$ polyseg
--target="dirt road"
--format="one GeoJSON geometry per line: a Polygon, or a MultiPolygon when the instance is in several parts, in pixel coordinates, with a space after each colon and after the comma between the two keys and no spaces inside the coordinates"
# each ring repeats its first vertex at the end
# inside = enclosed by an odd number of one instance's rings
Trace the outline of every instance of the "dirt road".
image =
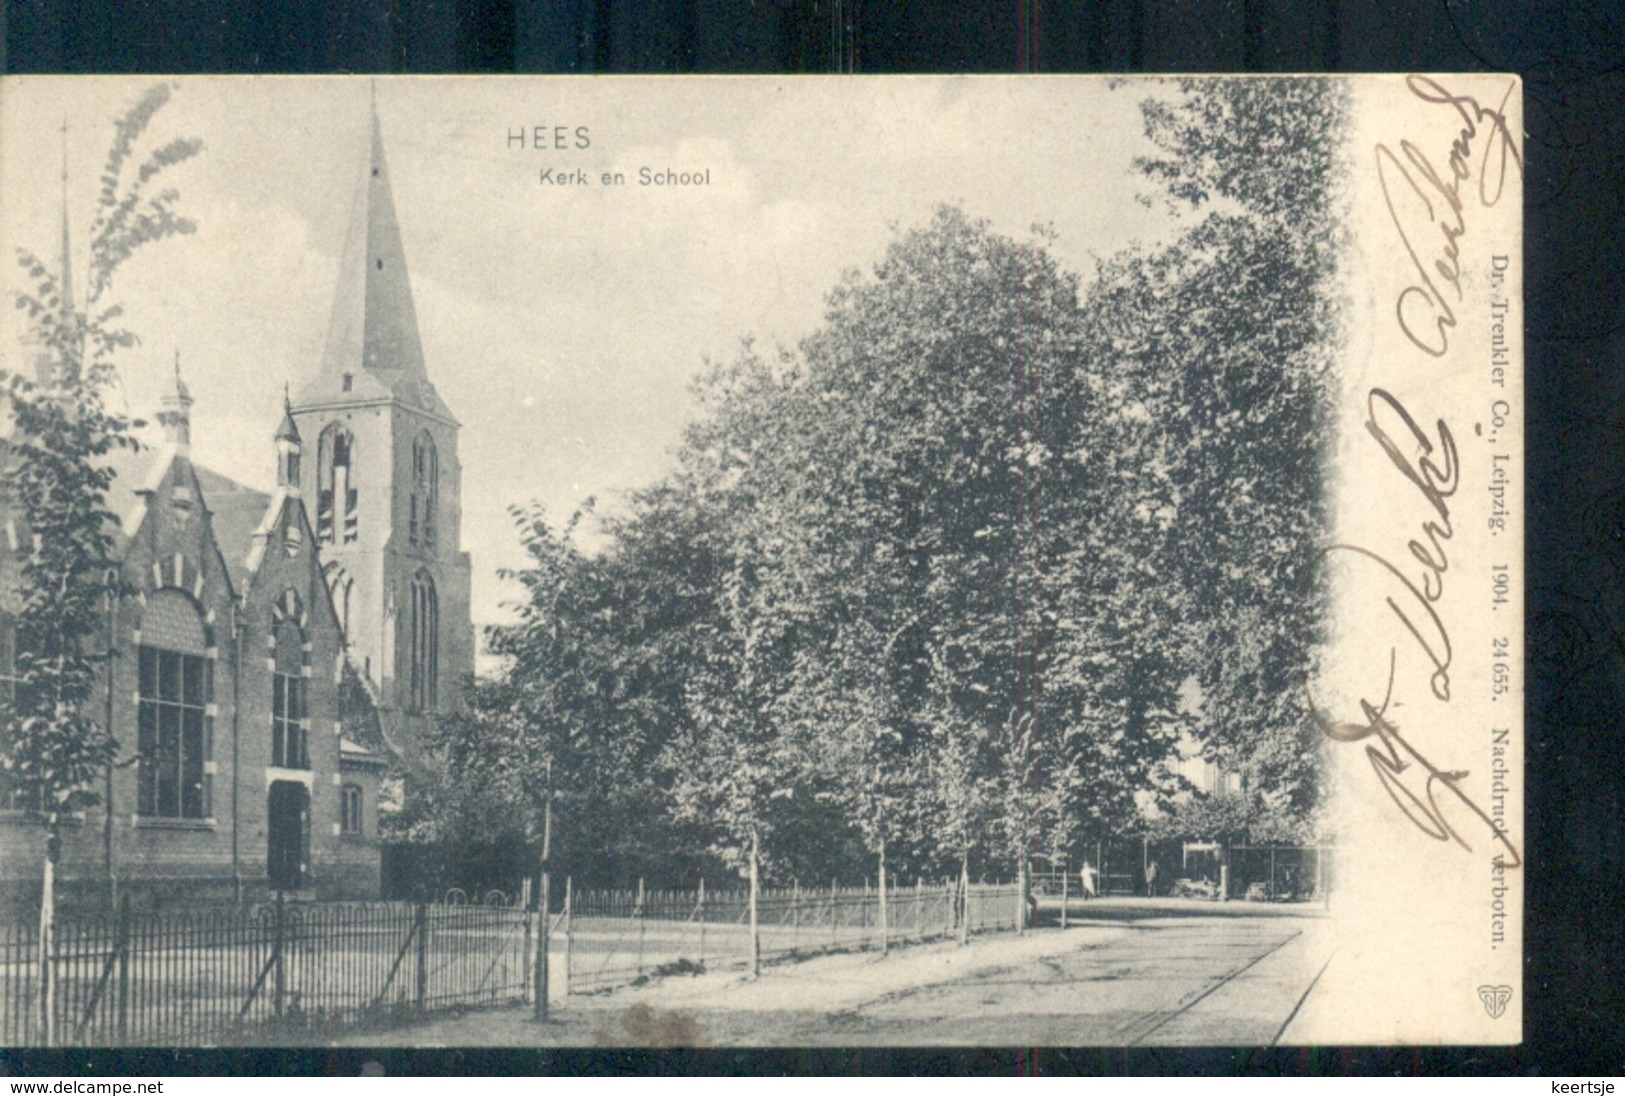
{"type": "Polygon", "coordinates": [[[553,1021],[537,1025],[526,1010],[485,1011],[435,1020],[420,1026],[342,1040],[349,1045],[485,1046],[704,1045],[766,1046],[949,1045],[1263,1045],[1293,1041],[1292,1023],[1329,956],[1322,917],[1301,907],[1208,904],[1170,900],[1105,900],[1074,906],[1070,927],[975,939],[967,948],[947,943],[900,948],[885,957],[871,953],[826,956],[768,967],[755,982],[734,971],[669,977],[648,985],[556,1001],[553,1021]]]}

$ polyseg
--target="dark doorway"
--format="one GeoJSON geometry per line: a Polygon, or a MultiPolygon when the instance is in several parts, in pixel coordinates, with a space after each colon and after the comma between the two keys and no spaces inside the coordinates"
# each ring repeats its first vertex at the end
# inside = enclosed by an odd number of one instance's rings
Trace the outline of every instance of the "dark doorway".
{"type": "Polygon", "coordinates": [[[272,890],[299,890],[306,884],[309,850],[310,796],[304,784],[292,781],[276,781],[271,784],[268,802],[268,879],[272,890]]]}

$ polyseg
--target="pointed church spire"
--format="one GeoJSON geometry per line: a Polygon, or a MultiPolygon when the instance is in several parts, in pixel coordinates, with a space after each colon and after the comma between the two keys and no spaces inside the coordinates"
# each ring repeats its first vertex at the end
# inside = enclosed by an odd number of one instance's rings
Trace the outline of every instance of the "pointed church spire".
{"type": "Polygon", "coordinates": [[[299,444],[302,440],[293,418],[292,405],[287,384],[284,385],[284,415],[275,436],[276,441],[290,441],[299,444]]]}
{"type": "Polygon", "coordinates": [[[58,265],[61,308],[64,314],[72,313],[74,297],[71,262],[71,249],[68,208],[67,124],[65,118],[62,127],[61,169],[60,176],[60,233],[58,265]]]}
{"type": "MultiPolygon", "coordinates": [[[[353,205],[348,236],[341,261],[333,314],[322,369],[324,379],[365,372],[384,383],[396,396],[416,396],[418,387],[427,383],[421,341],[391,186],[374,90],[369,114],[370,142],[365,170],[353,205]]],[[[426,402],[414,397],[412,403],[426,402]]]]}
{"type": "MultiPolygon", "coordinates": [[[[68,202],[67,123],[65,117],[61,127],[60,224],[56,272],[58,295],[57,322],[65,327],[74,323],[74,299],[68,202]]],[[[43,387],[51,386],[57,378],[66,350],[66,346],[51,346],[48,339],[35,358],[36,382],[43,387]]]]}

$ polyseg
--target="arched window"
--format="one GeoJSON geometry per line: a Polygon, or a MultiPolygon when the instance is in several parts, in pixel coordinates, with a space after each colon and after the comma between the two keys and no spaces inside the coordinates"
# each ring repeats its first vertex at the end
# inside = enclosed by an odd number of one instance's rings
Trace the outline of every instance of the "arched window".
{"type": "Polygon", "coordinates": [[[416,710],[433,710],[438,706],[438,610],[436,592],[432,578],[425,572],[420,571],[411,583],[410,690],[410,706],[416,710]]]}
{"type": "Polygon", "coordinates": [[[167,587],[148,596],[141,622],[141,642],[137,650],[138,686],[139,814],[158,817],[204,819],[211,811],[211,776],[206,770],[212,753],[211,728],[207,710],[212,694],[212,671],[202,619],[193,600],[178,590],[167,587]]]}
{"type": "Polygon", "coordinates": [[[341,787],[341,833],[360,836],[363,832],[363,792],[359,784],[347,783],[341,787]]]}
{"type": "Polygon", "coordinates": [[[294,620],[285,619],[276,624],[274,632],[272,727],[272,766],[293,769],[309,769],[307,706],[307,680],[304,674],[304,636],[294,620]]]}
{"type": "Polygon", "coordinates": [[[324,566],[324,573],[335,613],[347,644],[350,638],[351,613],[354,581],[340,564],[331,562],[324,566]]]}
{"type": "Polygon", "coordinates": [[[357,493],[352,472],[353,460],[353,435],[335,422],[329,425],[321,434],[318,445],[318,478],[317,533],[318,539],[323,545],[355,543],[358,534],[357,493]]]}
{"type": "Polygon", "coordinates": [[[409,521],[409,539],[411,544],[432,550],[435,546],[438,484],[438,460],[436,446],[428,433],[423,433],[415,440],[413,448],[413,473],[409,521]]]}

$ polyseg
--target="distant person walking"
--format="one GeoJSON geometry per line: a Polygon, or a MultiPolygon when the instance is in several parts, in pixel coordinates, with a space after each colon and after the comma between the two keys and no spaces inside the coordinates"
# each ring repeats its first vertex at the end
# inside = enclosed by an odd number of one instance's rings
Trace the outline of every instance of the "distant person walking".
{"type": "Polygon", "coordinates": [[[1080,877],[1082,886],[1083,898],[1087,900],[1098,897],[1096,869],[1085,859],[1080,871],[1080,877]]]}
{"type": "Polygon", "coordinates": [[[1155,896],[1155,887],[1158,870],[1158,866],[1156,860],[1151,860],[1147,865],[1145,871],[1146,896],[1155,896]]]}

